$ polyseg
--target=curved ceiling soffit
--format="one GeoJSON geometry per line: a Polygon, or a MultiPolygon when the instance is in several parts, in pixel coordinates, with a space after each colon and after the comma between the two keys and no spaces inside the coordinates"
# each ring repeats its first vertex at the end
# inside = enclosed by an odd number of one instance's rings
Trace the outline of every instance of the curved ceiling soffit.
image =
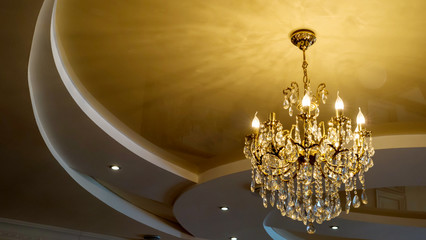
{"type": "MultiPolygon", "coordinates": [[[[210,238],[218,237],[217,229],[221,229],[221,232],[228,232],[235,231],[242,234],[248,226],[256,228],[256,231],[265,231],[258,219],[265,219],[271,209],[265,209],[261,206],[259,195],[248,191],[249,187],[250,171],[246,171],[228,175],[200,184],[196,185],[181,195],[177,200],[174,206],[174,212],[177,219],[188,231],[196,236],[200,236],[210,238]],[[219,213],[216,206],[224,205],[230,207],[231,211],[229,215],[219,213]],[[239,225],[238,219],[245,218],[245,226],[239,225]],[[195,224],[202,220],[204,224],[195,224]],[[194,201],[198,203],[197,206],[193,206],[194,201]]],[[[399,186],[426,186],[423,170],[426,166],[426,162],[422,160],[426,158],[426,148],[413,148],[381,149],[376,152],[375,167],[366,173],[367,184],[367,188],[377,188],[399,186]]],[[[355,215],[351,213],[348,220],[362,221],[358,217],[365,217],[362,213],[355,215]]],[[[424,221],[420,222],[411,222],[410,226],[420,226],[424,226],[424,221]]],[[[375,223],[380,223],[380,219],[375,223]]]]}
{"type": "Polygon", "coordinates": [[[198,182],[198,175],[194,172],[176,164],[181,161],[175,156],[170,154],[141,137],[125,125],[107,110],[85,89],[76,76],[71,77],[65,63],[66,60],[59,50],[59,45],[56,32],[56,0],[55,3],[51,20],[51,27],[50,31],[51,45],[54,59],[57,69],[66,88],[74,100],[81,109],[93,122],[110,136],[129,150],[149,162],[161,168],[193,182],[198,182]]]}
{"type": "MultiPolygon", "coordinates": [[[[352,212],[349,214],[342,214],[337,218],[330,220],[325,223],[316,225],[316,231],[315,235],[323,237],[322,239],[338,239],[342,238],[347,239],[387,239],[391,238],[398,239],[417,239],[418,236],[424,236],[425,232],[426,220],[424,219],[398,217],[352,212]],[[329,226],[338,226],[345,231],[332,231],[329,226]]],[[[263,222],[263,226],[266,232],[274,239],[302,239],[293,235],[292,232],[297,232],[305,234],[305,226],[299,222],[287,218],[283,218],[279,212],[275,211],[270,211],[263,222]]]]}
{"type": "MultiPolygon", "coordinates": [[[[197,239],[185,233],[171,225],[162,219],[146,211],[136,207],[118,196],[100,184],[92,178],[73,169],[66,163],[66,156],[62,156],[61,152],[57,150],[55,144],[50,135],[49,126],[52,120],[47,118],[43,114],[43,100],[46,101],[43,95],[45,93],[39,83],[40,79],[52,78],[53,74],[57,74],[55,69],[42,69],[42,65],[50,65],[45,63],[51,60],[52,64],[49,66],[54,66],[52,56],[45,48],[51,44],[46,44],[49,40],[49,32],[51,25],[52,10],[54,9],[55,0],[46,0],[41,9],[36,24],[30,55],[28,70],[28,81],[31,100],[36,122],[45,143],[55,158],[68,174],[80,185],[91,194],[102,201],[109,206],[146,226],[151,231],[168,234],[171,239],[197,239]]],[[[59,75],[55,77],[59,80],[59,75]]]]}

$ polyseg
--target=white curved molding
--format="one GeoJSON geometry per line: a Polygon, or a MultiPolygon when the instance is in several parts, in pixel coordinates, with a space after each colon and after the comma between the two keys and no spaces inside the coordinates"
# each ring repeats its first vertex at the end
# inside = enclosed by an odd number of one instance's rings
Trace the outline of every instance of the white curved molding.
{"type": "Polygon", "coordinates": [[[0,239],[11,240],[29,240],[33,239],[54,240],[60,239],[67,240],[78,240],[82,239],[87,240],[127,240],[124,238],[120,238],[107,235],[104,235],[86,232],[63,228],[46,225],[38,224],[27,222],[4,218],[0,218],[0,239]]]}
{"type": "Polygon", "coordinates": [[[264,225],[264,229],[273,240],[305,240],[305,239],[297,237],[287,231],[283,229],[276,229],[276,228],[264,225]]]}
{"type": "MultiPolygon", "coordinates": [[[[405,148],[415,148],[426,147],[426,134],[415,134],[411,135],[394,135],[373,137],[373,145],[376,150],[392,149],[405,148]]],[[[251,170],[250,162],[246,159],[242,159],[237,161],[219,166],[208,170],[204,172],[199,175],[199,182],[201,183],[205,182],[227,175],[243,171],[251,170]]]]}
{"type": "Polygon", "coordinates": [[[364,222],[373,223],[404,226],[426,228],[426,219],[408,218],[390,216],[362,213],[352,212],[349,214],[343,214],[343,213],[338,217],[342,219],[364,222]]]}
{"type": "Polygon", "coordinates": [[[198,175],[191,171],[175,164],[168,160],[176,159],[176,157],[169,154],[154,145],[131,130],[108,111],[86,90],[74,75],[72,79],[65,66],[63,61],[63,57],[59,51],[56,30],[56,0],[55,1],[51,20],[50,35],[52,52],[57,69],[66,88],[74,100],[81,109],[94,123],[106,133],[129,150],[149,162],[161,168],[193,182],[198,182],[198,175]]]}
{"type": "Polygon", "coordinates": [[[413,148],[426,147],[426,134],[413,134],[411,135],[395,135],[383,136],[373,137],[373,145],[376,150],[383,149],[407,148],[413,148]]]}
{"type": "Polygon", "coordinates": [[[44,127],[49,125],[49,122],[38,113],[42,107],[41,100],[44,97],[36,94],[39,92],[39,87],[33,84],[39,77],[45,77],[49,74],[37,67],[47,58],[44,49],[45,43],[49,38],[44,35],[49,32],[50,21],[52,10],[56,1],[52,0],[46,0],[41,9],[36,23],[30,55],[28,70],[28,81],[31,101],[36,122],[42,137],[51,153],[68,174],[80,185],[91,194],[109,206],[123,214],[147,226],[167,234],[183,239],[197,239],[181,231],[177,228],[160,218],[129,203],[107,189],[92,178],[74,170],[67,164],[66,157],[61,155],[56,149],[55,145],[55,141],[50,139],[49,131],[44,127]]]}

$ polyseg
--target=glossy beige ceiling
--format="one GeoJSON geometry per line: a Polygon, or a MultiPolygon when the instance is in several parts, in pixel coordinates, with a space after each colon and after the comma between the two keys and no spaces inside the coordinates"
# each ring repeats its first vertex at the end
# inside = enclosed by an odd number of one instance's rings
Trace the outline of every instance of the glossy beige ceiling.
{"type": "Polygon", "coordinates": [[[293,121],[281,107],[283,98],[282,91],[292,81],[302,82],[301,52],[290,43],[288,35],[297,28],[308,28],[317,32],[318,42],[307,53],[312,84],[326,83],[330,94],[328,103],[321,107],[323,120],[332,116],[337,89],[345,102],[345,114],[354,119],[359,105],[367,117],[367,124],[375,136],[394,134],[426,133],[426,33],[423,29],[426,22],[426,0],[395,1],[375,0],[347,1],[232,1],[170,0],[166,1],[114,0],[57,0],[57,32],[61,50],[72,76],[77,80],[105,107],[130,128],[158,146],[185,159],[187,167],[202,171],[221,164],[244,158],[241,152],[244,135],[250,132],[250,122],[255,111],[264,120],[270,111],[275,111],[287,127],[293,121]]]}

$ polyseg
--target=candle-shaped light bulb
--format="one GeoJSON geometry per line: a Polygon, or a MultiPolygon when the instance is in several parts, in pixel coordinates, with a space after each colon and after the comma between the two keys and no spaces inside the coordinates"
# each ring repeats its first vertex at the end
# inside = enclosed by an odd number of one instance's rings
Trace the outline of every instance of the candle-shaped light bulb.
{"type": "Polygon", "coordinates": [[[260,122],[257,116],[257,112],[256,112],[252,122],[252,127],[256,130],[258,130],[260,126],[260,122]]]}
{"type": "Polygon", "coordinates": [[[359,112],[357,116],[357,123],[358,125],[362,125],[365,124],[365,119],[363,114],[362,113],[360,108],[359,107],[359,112]]]}
{"type": "Polygon", "coordinates": [[[339,90],[337,93],[337,98],[335,104],[335,109],[338,110],[343,110],[344,108],[344,104],[342,100],[339,95],[339,90]]]}
{"type": "Polygon", "coordinates": [[[337,98],[335,103],[336,115],[338,117],[342,115],[343,114],[344,104],[342,100],[339,95],[339,92],[337,92],[337,98]]]}
{"type": "Polygon", "coordinates": [[[306,93],[303,98],[302,101],[302,107],[309,107],[311,103],[311,101],[308,93],[306,93]]]}

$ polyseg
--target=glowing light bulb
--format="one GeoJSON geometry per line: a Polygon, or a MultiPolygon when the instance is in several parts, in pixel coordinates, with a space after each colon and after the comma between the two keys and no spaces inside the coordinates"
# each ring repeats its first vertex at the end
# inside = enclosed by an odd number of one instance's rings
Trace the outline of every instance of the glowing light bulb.
{"type": "Polygon", "coordinates": [[[360,108],[359,107],[359,112],[357,116],[357,124],[360,125],[365,124],[365,119],[363,114],[362,113],[360,108]]]}
{"type": "Polygon", "coordinates": [[[260,125],[260,122],[258,118],[257,117],[257,113],[259,112],[256,112],[252,122],[252,127],[255,129],[259,129],[260,125]]]}
{"type": "Polygon", "coordinates": [[[335,104],[335,109],[338,110],[343,110],[344,108],[344,104],[342,100],[339,95],[339,92],[337,92],[337,98],[335,104]]]}
{"type": "Polygon", "coordinates": [[[302,101],[302,107],[309,107],[311,103],[311,101],[308,93],[306,93],[303,98],[302,101]]]}

